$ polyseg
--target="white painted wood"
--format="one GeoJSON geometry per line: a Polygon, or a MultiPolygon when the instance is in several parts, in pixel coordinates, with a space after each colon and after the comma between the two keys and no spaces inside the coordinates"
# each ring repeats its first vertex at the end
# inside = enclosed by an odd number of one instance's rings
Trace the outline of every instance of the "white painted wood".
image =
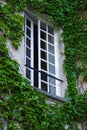
{"type": "MultiPolygon", "coordinates": [[[[40,20],[38,20],[38,70],[41,70],[41,58],[40,47],[41,49],[40,44],[40,20]]],[[[38,78],[39,76],[38,83],[39,81],[38,86],[39,84],[38,88],[41,89],[41,73],[38,73],[38,78]]]]}
{"type": "MultiPolygon", "coordinates": [[[[29,57],[28,60],[29,58],[31,62],[30,67],[33,67],[34,65],[34,63],[33,56],[34,58],[33,49],[34,44],[33,39],[33,21],[27,16],[25,16],[25,64],[26,62],[26,56],[27,58],[26,53],[26,47],[29,48],[29,49],[31,53],[30,59],[29,57]],[[27,36],[30,40],[31,42],[30,45],[31,43],[30,48],[26,45],[26,44],[26,38],[27,36]],[[26,28],[29,28],[30,32],[31,32],[31,36],[30,37],[26,35],[26,28]],[[30,22],[31,26],[30,28],[26,25],[26,22],[27,18],[30,22]]],[[[30,80],[32,87],[34,84],[34,77],[33,79],[34,71],[31,69],[28,70],[31,72],[31,78],[27,80],[30,80]]],[[[26,73],[26,71],[24,72],[26,73]]],[[[25,74],[25,75],[26,75],[27,74],[25,74]]]]}
{"type": "MultiPolygon", "coordinates": [[[[32,20],[31,23],[31,67],[34,67],[34,48],[33,50],[34,46],[34,42],[33,37],[34,31],[33,33],[34,29],[34,24],[32,20]]],[[[34,74],[34,70],[31,70],[31,85],[34,86],[34,76],[33,78],[34,74]]]]}

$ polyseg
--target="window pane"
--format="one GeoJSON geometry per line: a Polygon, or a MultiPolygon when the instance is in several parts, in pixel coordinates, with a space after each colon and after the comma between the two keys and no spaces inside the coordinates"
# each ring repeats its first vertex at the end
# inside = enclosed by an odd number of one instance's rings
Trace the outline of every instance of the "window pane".
{"type": "Polygon", "coordinates": [[[49,72],[53,74],[55,74],[55,66],[54,66],[50,64],[49,65],[49,72]]]}
{"type": "Polygon", "coordinates": [[[55,85],[55,79],[51,77],[49,77],[49,83],[55,85]]]}
{"type": "Polygon", "coordinates": [[[56,88],[54,86],[50,85],[49,88],[49,92],[54,95],[56,95],[56,88]]]}
{"type": "Polygon", "coordinates": [[[45,91],[47,91],[47,84],[42,82],[41,83],[41,89],[45,91]]]}
{"type": "Polygon", "coordinates": [[[26,32],[27,36],[29,36],[30,38],[31,33],[29,29],[27,28],[26,27],[26,32]]]}
{"type": "Polygon", "coordinates": [[[41,58],[45,60],[47,60],[47,53],[41,50],[41,58]]]}
{"type": "Polygon", "coordinates": [[[30,41],[31,43],[30,39],[26,38],[26,44],[29,48],[30,46],[30,41]]]}
{"type": "Polygon", "coordinates": [[[46,33],[42,31],[41,32],[41,38],[45,40],[46,40],[46,33]]]}
{"type": "Polygon", "coordinates": [[[55,59],[53,55],[49,54],[49,62],[55,64],[55,59]]]}
{"type": "Polygon", "coordinates": [[[32,66],[30,65],[30,61],[27,57],[26,59],[26,63],[27,67],[28,67],[32,66]]]}
{"type": "Polygon", "coordinates": [[[41,48],[45,50],[47,50],[47,43],[43,41],[41,41],[41,48]]]}
{"type": "Polygon", "coordinates": [[[41,73],[41,79],[45,81],[47,81],[47,75],[45,74],[43,73],[45,72],[41,73]]]}
{"type": "Polygon", "coordinates": [[[52,43],[53,45],[54,43],[54,37],[53,37],[49,35],[48,36],[48,42],[52,43]]]}
{"type": "Polygon", "coordinates": [[[48,71],[47,70],[47,63],[43,61],[41,61],[41,69],[48,71]]]}
{"type": "Polygon", "coordinates": [[[26,23],[28,27],[31,27],[31,22],[27,19],[26,23]]]}
{"type": "Polygon", "coordinates": [[[53,54],[54,54],[54,46],[53,46],[49,44],[48,47],[48,51],[53,54]]]}
{"type": "Polygon", "coordinates": [[[26,47],[26,54],[28,57],[32,57],[30,55],[30,49],[26,47]]]}
{"type": "Polygon", "coordinates": [[[50,26],[48,26],[48,31],[49,33],[54,35],[54,29],[50,26]]]}
{"type": "Polygon", "coordinates": [[[30,79],[31,75],[31,74],[30,70],[26,68],[26,77],[30,79]]]}
{"type": "Polygon", "coordinates": [[[42,29],[46,31],[46,24],[42,22],[40,22],[41,26],[40,24],[41,28],[42,29]]]}

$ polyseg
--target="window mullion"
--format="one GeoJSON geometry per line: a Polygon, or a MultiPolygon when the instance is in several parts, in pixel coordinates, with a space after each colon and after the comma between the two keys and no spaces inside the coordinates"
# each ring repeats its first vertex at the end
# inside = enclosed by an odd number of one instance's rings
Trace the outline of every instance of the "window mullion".
{"type": "MultiPolygon", "coordinates": [[[[31,67],[34,67],[34,42],[33,37],[34,31],[33,33],[34,29],[34,24],[32,20],[31,22],[31,67]]],[[[34,76],[34,71],[32,69],[31,71],[31,85],[34,86],[34,79],[33,74],[34,76]]]]}
{"type": "MultiPolygon", "coordinates": [[[[49,74],[49,57],[48,44],[48,24],[46,25],[47,35],[47,74],[49,74]]],[[[49,75],[47,78],[47,87],[49,93],[49,75]]]]}
{"type": "MultiPolygon", "coordinates": [[[[40,42],[40,38],[41,40],[40,35],[40,20],[38,20],[38,69],[41,70],[41,54],[40,47],[41,49],[40,42]]],[[[39,76],[38,81],[38,88],[41,89],[41,73],[38,73],[38,78],[39,76]]]]}
{"type": "MultiPolygon", "coordinates": [[[[25,47],[24,48],[25,53],[24,57],[25,61],[26,64],[26,19],[27,19],[25,15],[25,21],[24,32],[25,32],[24,41],[25,45],[24,43],[25,47]]],[[[25,66],[25,71],[24,75],[26,76],[26,68],[25,66]]]]}

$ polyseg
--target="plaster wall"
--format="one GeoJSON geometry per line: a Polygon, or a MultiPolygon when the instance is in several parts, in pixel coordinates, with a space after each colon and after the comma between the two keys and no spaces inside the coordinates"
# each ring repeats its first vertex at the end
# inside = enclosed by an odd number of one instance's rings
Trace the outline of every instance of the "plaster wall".
{"type": "Polygon", "coordinates": [[[87,83],[83,81],[83,77],[81,76],[79,76],[77,85],[78,87],[78,92],[81,94],[83,94],[86,89],[87,91],[87,83]]]}
{"type": "Polygon", "coordinates": [[[67,81],[65,73],[64,75],[63,62],[65,58],[64,51],[64,46],[63,39],[61,35],[63,31],[59,26],[58,31],[58,45],[59,51],[58,49],[59,53],[59,78],[63,80],[63,82],[60,82],[60,93],[61,97],[64,97],[65,95],[65,91],[67,88],[67,81]]]}
{"type": "Polygon", "coordinates": [[[16,60],[18,62],[19,66],[19,70],[22,75],[25,75],[25,64],[24,51],[24,39],[23,37],[21,44],[20,42],[20,46],[17,51],[16,49],[15,51],[15,49],[12,44],[10,40],[7,41],[7,48],[9,49],[9,53],[12,59],[16,60]]]}
{"type": "Polygon", "coordinates": [[[4,3],[2,4],[5,5],[6,3],[6,1],[4,0],[0,0],[0,2],[4,3]]]}

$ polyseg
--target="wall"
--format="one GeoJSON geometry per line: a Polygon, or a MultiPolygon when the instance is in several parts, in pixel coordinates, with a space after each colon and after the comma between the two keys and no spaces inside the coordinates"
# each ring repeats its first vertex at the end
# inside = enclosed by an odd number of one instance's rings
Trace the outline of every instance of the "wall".
{"type": "Polygon", "coordinates": [[[25,64],[24,51],[24,39],[23,37],[21,44],[20,42],[20,46],[18,50],[15,50],[13,46],[14,45],[12,45],[10,40],[7,41],[7,48],[9,49],[9,53],[12,59],[17,60],[18,63],[20,68],[20,73],[24,75],[25,75],[25,64]]]}
{"type": "Polygon", "coordinates": [[[63,31],[59,26],[58,28],[58,41],[59,55],[59,78],[63,80],[63,82],[60,82],[60,89],[61,87],[60,92],[62,97],[64,97],[65,93],[65,91],[67,88],[67,81],[65,73],[64,75],[63,62],[65,58],[64,51],[64,45],[62,36],[61,36],[63,31]]]}

